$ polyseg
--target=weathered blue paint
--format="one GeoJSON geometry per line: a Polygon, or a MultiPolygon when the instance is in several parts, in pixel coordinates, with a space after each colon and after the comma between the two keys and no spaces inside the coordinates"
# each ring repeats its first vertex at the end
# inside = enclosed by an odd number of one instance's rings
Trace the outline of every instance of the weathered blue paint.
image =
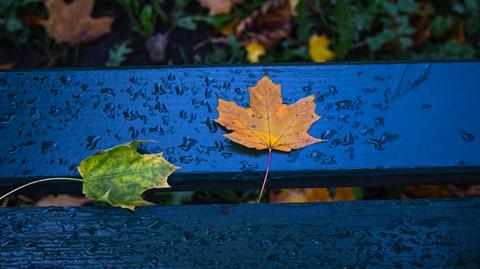
{"type": "MultiPolygon", "coordinates": [[[[329,140],[288,154],[276,152],[272,155],[271,182],[285,178],[294,180],[301,179],[308,185],[332,185],[336,176],[361,176],[410,174],[477,173],[468,180],[478,180],[480,169],[480,105],[480,62],[460,62],[456,63],[422,63],[241,67],[174,68],[110,70],[64,70],[0,72],[0,185],[29,181],[33,178],[53,176],[77,176],[76,167],[82,159],[100,150],[136,139],[151,139],[159,141],[146,147],[145,151],[163,152],[168,160],[182,168],[171,177],[171,184],[180,186],[184,183],[197,180],[210,180],[211,184],[203,184],[203,188],[216,188],[222,180],[233,182],[238,186],[249,183],[251,187],[260,180],[266,165],[266,151],[258,152],[233,143],[221,136],[226,131],[212,121],[216,118],[217,97],[233,101],[248,107],[249,99],[247,91],[267,70],[274,82],[281,83],[284,101],[289,104],[312,93],[316,95],[317,113],[323,117],[310,128],[311,135],[329,140]]],[[[358,185],[367,184],[364,179],[351,179],[348,184],[358,185]]],[[[452,182],[460,177],[449,177],[452,182]]]]}
{"type": "Polygon", "coordinates": [[[140,208],[137,212],[112,208],[21,208],[0,208],[0,268],[336,268],[480,268],[480,198],[472,199],[437,200],[376,201],[275,205],[220,205],[153,207],[140,208]]]}

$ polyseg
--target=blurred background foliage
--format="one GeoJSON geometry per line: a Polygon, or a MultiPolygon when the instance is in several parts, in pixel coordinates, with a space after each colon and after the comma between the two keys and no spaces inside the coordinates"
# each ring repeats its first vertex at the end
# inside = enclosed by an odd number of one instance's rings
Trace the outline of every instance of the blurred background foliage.
{"type": "Polygon", "coordinates": [[[114,19],[111,31],[92,42],[71,47],[63,43],[58,44],[47,34],[41,22],[50,16],[42,0],[1,0],[0,5],[0,64],[9,64],[15,67],[148,65],[157,64],[221,64],[255,62],[267,63],[280,62],[401,60],[423,60],[472,59],[479,56],[480,38],[480,19],[479,0],[442,0],[434,1],[412,0],[382,0],[364,1],[342,0],[275,0],[271,1],[253,0],[248,1],[236,0],[120,0],[96,1],[92,13],[92,18],[109,17],[114,19]]]}
{"type": "MultiPolygon", "coordinates": [[[[478,0],[359,0],[185,0],[38,0],[1,0],[0,5],[0,69],[23,68],[125,66],[201,64],[281,63],[290,62],[428,60],[474,59],[479,57],[480,39],[480,9],[478,0]],[[87,29],[77,29],[77,23],[68,22],[68,14],[76,15],[90,12],[91,16],[75,20],[94,20],[87,29]],[[110,22],[104,25],[100,22],[101,18],[109,18],[110,22]],[[107,31],[94,31],[103,26],[107,31]]],[[[480,195],[478,186],[408,186],[395,188],[358,188],[275,190],[265,197],[265,201],[278,202],[302,202],[421,197],[434,197],[480,195]]],[[[146,194],[151,200],[168,204],[193,203],[221,203],[252,202],[259,193],[255,191],[196,192],[161,193],[153,192],[146,194]]],[[[1,206],[13,203],[41,205],[56,204],[84,204],[88,201],[66,196],[30,197],[20,196],[15,200],[5,200],[1,206]]]]}

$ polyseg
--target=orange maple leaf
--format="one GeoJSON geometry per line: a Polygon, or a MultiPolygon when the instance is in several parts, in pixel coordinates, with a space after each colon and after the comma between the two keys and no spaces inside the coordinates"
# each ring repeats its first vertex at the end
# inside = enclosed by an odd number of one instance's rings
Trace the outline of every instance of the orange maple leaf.
{"type": "Polygon", "coordinates": [[[111,31],[111,25],[114,19],[110,17],[106,17],[95,19],[91,18],[90,15],[94,4],[94,0],[75,0],[71,3],[67,4],[62,0],[46,0],[45,5],[49,14],[49,18],[40,22],[45,28],[49,36],[53,38],[58,43],[67,43],[73,46],[83,43],[90,42],[111,31]]]}
{"type": "Polygon", "coordinates": [[[249,88],[250,102],[251,108],[246,108],[239,106],[233,102],[229,102],[219,99],[219,103],[218,108],[219,116],[215,121],[234,132],[223,135],[231,140],[248,147],[260,150],[265,149],[273,149],[288,152],[294,149],[298,149],[323,140],[312,137],[307,132],[309,128],[314,122],[320,118],[315,112],[314,96],[312,95],[301,99],[291,105],[282,104],[281,89],[281,85],[273,83],[269,76],[265,76],[253,87],[249,88]]]}

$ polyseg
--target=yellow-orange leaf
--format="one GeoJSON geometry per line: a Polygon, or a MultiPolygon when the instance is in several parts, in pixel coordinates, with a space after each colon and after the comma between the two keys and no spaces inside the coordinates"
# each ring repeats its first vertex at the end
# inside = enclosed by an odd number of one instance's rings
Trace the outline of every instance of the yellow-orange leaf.
{"type": "Polygon", "coordinates": [[[330,44],[330,40],[326,35],[322,35],[320,36],[315,34],[310,37],[309,42],[309,52],[311,59],[315,62],[324,62],[332,60],[335,56],[335,53],[329,49],[330,44]]]}
{"type": "Polygon", "coordinates": [[[265,55],[266,51],[264,46],[258,43],[254,42],[253,43],[249,43],[245,48],[247,53],[247,60],[252,63],[258,63],[261,56],[265,55]]]}
{"type": "Polygon", "coordinates": [[[45,5],[48,11],[49,16],[47,20],[42,21],[41,23],[45,28],[49,36],[53,38],[58,43],[67,43],[73,46],[78,44],[90,42],[111,31],[111,25],[113,21],[113,18],[107,17],[96,19],[91,18],[90,15],[94,4],[94,0],[75,0],[71,3],[67,4],[62,0],[46,0],[45,5]]]}
{"type": "Polygon", "coordinates": [[[273,149],[288,152],[294,149],[298,149],[323,140],[312,137],[307,132],[309,128],[314,122],[320,118],[315,112],[314,96],[309,96],[301,99],[291,105],[282,104],[281,89],[281,84],[274,84],[268,76],[264,76],[254,87],[249,88],[250,102],[250,108],[246,108],[239,106],[233,102],[229,102],[219,99],[219,105],[217,109],[219,113],[219,117],[215,121],[234,132],[224,135],[229,139],[242,145],[260,150],[265,149],[273,149]]]}

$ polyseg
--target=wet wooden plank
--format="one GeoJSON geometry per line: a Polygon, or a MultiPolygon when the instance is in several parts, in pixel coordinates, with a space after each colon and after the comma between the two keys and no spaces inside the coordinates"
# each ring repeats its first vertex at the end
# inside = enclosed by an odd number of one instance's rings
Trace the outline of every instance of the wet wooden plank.
{"type": "Polygon", "coordinates": [[[147,145],[143,152],[164,152],[167,159],[182,168],[171,177],[170,183],[179,190],[257,187],[266,166],[266,153],[247,149],[229,141],[222,136],[226,131],[212,121],[217,117],[217,98],[232,100],[247,107],[249,100],[247,91],[267,70],[274,82],[282,84],[284,102],[291,103],[310,94],[316,94],[317,113],[323,117],[311,127],[310,134],[329,140],[291,153],[275,152],[272,157],[271,187],[366,185],[381,185],[415,183],[478,183],[480,170],[480,125],[478,120],[480,93],[480,62],[451,62],[447,63],[420,63],[319,65],[175,68],[99,70],[0,71],[0,187],[30,181],[34,178],[54,176],[77,176],[76,167],[82,159],[100,150],[136,139],[154,139],[159,143],[147,145]]]}
{"type": "Polygon", "coordinates": [[[166,267],[185,268],[350,268],[480,268],[480,198],[474,199],[382,201],[369,201],[334,203],[238,205],[216,205],[149,207],[141,208],[136,212],[112,208],[4,208],[0,208],[0,268],[7,268],[162,268],[166,267]]]}

